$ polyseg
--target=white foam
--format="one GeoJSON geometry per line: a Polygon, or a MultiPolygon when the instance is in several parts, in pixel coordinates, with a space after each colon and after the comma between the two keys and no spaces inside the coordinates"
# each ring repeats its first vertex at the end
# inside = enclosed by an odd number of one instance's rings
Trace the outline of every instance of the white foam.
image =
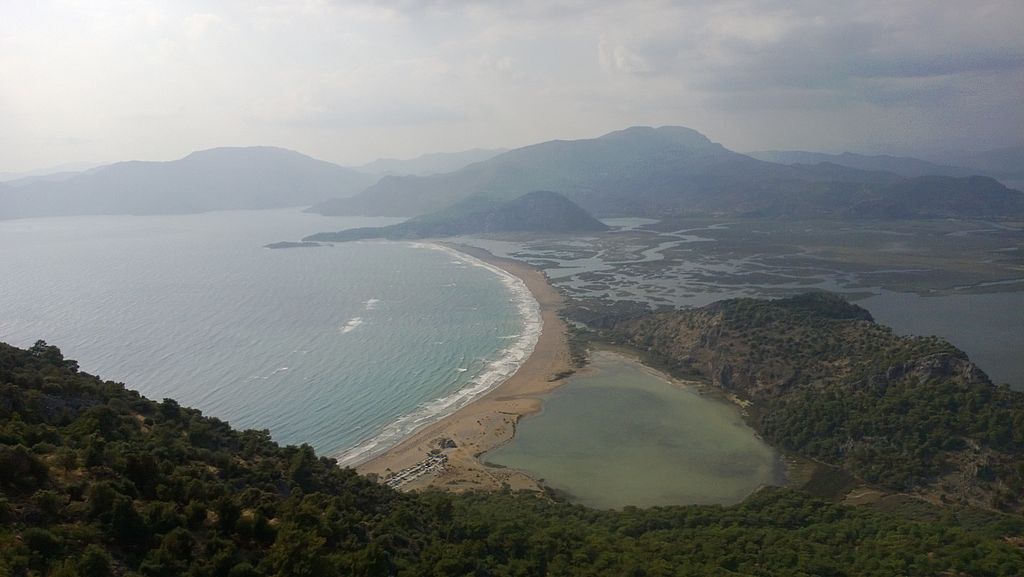
{"type": "Polygon", "coordinates": [[[339,332],[342,334],[348,333],[354,330],[364,323],[362,317],[354,317],[347,322],[339,328],[339,332]]]}
{"type": "Polygon", "coordinates": [[[502,350],[498,359],[490,363],[461,389],[452,394],[422,404],[412,411],[389,424],[377,435],[333,456],[344,466],[355,466],[384,452],[424,427],[452,413],[495,388],[513,375],[534,350],[543,326],[539,304],[521,279],[497,267],[444,246],[434,244],[412,243],[417,248],[427,247],[445,252],[461,262],[486,269],[497,275],[510,293],[523,325],[523,330],[508,347],[502,350]]]}
{"type": "Polygon", "coordinates": [[[275,375],[289,370],[289,367],[281,367],[276,369],[267,375],[266,376],[256,375],[247,378],[246,381],[253,380],[267,380],[275,375]]]}
{"type": "Polygon", "coordinates": [[[365,310],[372,310],[376,309],[377,305],[381,302],[380,299],[370,298],[363,303],[365,310]]]}

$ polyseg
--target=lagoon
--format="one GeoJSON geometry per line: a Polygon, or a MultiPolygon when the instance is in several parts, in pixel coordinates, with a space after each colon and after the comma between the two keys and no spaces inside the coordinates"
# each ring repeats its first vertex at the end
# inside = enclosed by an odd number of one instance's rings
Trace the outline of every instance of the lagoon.
{"type": "Polygon", "coordinates": [[[764,485],[780,484],[784,481],[783,466],[778,454],[765,444],[743,420],[739,407],[718,398],[702,394],[697,386],[683,386],[625,356],[611,351],[594,351],[590,366],[544,399],[543,411],[520,422],[516,436],[507,444],[483,456],[486,463],[520,469],[579,504],[600,508],[694,504],[735,504],[764,485]]]}

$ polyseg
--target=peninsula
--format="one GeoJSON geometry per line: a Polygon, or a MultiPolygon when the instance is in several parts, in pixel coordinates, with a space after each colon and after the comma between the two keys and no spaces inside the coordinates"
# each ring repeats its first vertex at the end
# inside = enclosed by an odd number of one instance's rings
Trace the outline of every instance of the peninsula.
{"type": "Polygon", "coordinates": [[[560,193],[546,191],[534,191],[510,200],[497,200],[488,195],[477,195],[459,201],[440,210],[419,216],[392,226],[359,228],[313,234],[303,239],[303,242],[339,242],[379,238],[398,240],[453,237],[461,235],[530,232],[554,234],[603,232],[609,228],[560,193]]]}

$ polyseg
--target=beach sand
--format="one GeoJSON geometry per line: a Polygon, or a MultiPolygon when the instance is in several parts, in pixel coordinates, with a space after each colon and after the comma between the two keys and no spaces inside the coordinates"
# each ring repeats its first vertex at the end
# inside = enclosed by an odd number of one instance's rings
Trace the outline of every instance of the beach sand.
{"type": "Polygon", "coordinates": [[[496,490],[506,485],[513,489],[542,490],[536,480],[518,471],[484,465],[478,458],[481,454],[510,440],[521,417],[541,410],[541,396],[564,384],[564,376],[572,370],[565,325],[558,313],[562,305],[562,297],[547,281],[541,272],[519,261],[497,257],[482,249],[461,245],[443,243],[448,247],[498,267],[522,279],[540,306],[543,328],[534,350],[513,376],[491,391],[445,418],[424,428],[384,453],[356,467],[358,472],[365,475],[374,474],[381,482],[404,471],[403,482],[393,484],[401,490],[416,490],[430,487],[454,491],[479,489],[496,490]],[[441,448],[445,440],[453,441],[447,447],[441,448]]]}

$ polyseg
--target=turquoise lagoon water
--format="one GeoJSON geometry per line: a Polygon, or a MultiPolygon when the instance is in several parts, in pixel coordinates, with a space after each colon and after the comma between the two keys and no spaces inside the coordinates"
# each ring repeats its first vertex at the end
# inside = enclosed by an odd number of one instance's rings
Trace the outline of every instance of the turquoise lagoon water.
{"type": "Polygon", "coordinates": [[[532,349],[539,327],[535,301],[515,278],[460,255],[423,244],[374,242],[340,244],[331,247],[272,250],[262,247],[269,242],[298,238],[317,231],[386,224],[397,219],[328,218],[286,209],[165,216],[100,216],[0,221],[0,341],[26,347],[40,338],[58,346],[84,370],[124,382],[152,399],[172,398],[243,428],[267,428],[280,443],[306,443],[349,464],[367,457],[503,380],[532,349]]]}

